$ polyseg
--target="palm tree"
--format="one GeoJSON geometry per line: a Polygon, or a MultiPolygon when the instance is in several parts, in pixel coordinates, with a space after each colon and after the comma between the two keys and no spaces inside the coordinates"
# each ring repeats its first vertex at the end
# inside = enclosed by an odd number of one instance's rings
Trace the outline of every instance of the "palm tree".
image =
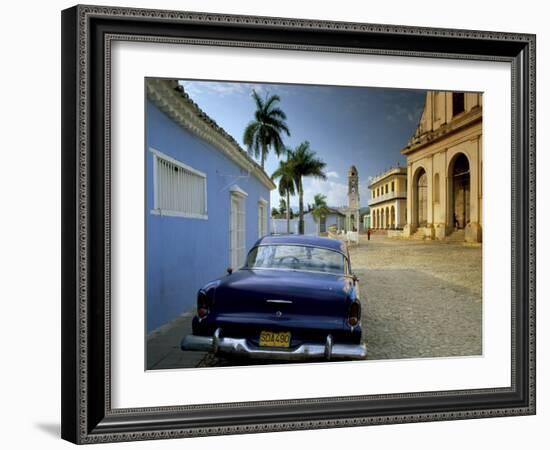
{"type": "Polygon", "coordinates": [[[279,95],[271,95],[263,101],[254,89],[252,95],[256,104],[255,119],[248,124],[244,132],[243,141],[247,148],[249,154],[253,154],[255,158],[260,158],[262,170],[264,167],[264,163],[270,148],[272,148],[278,156],[285,151],[281,135],[284,133],[290,137],[290,132],[285,121],[287,116],[276,104],[281,101],[279,95]]]}
{"type": "Polygon", "coordinates": [[[295,195],[295,175],[293,163],[290,157],[290,152],[288,160],[279,162],[279,167],[272,173],[272,179],[276,179],[279,178],[278,189],[282,201],[284,196],[286,196],[286,200],[285,204],[287,223],[287,233],[290,233],[290,222],[291,208],[289,207],[290,201],[290,195],[295,195]]]}
{"type": "Polygon", "coordinates": [[[326,201],[326,196],[322,194],[316,194],[314,197],[314,203],[312,206],[312,214],[318,219],[323,216],[329,213],[328,207],[326,201]]]}
{"type": "MultiPolygon", "coordinates": [[[[326,201],[326,196],[322,194],[316,194],[314,197],[314,204],[310,205],[312,214],[319,223],[318,229],[320,233],[321,227],[322,218],[328,214],[329,210],[326,201]]],[[[327,231],[324,228],[323,231],[327,231]]]]}
{"type": "Polygon", "coordinates": [[[285,199],[282,197],[280,197],[279,202],[279,208],[280,214],[286,214],[287,209],[287,205],[285,199]]]}
{"type": "Polygon", "coordinates": [[[327,176],[323,170],[326,166],[326,163],[316,157],[316,153],[310,149],[310,145],[308,141],[304,141],[293,151],[289,155],[292,162],[294,173],[294,180],[299,196],[299,233],[304,234],[304,224],[303,217],[304,213],[303,208],[303,178],[311,176],[325,180],[327,176]]]}

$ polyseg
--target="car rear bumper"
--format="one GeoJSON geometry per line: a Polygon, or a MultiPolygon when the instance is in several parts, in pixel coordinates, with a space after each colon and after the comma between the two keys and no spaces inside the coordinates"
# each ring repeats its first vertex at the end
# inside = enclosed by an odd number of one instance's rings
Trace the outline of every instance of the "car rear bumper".
{"type": "Polygon", "coordinates": [[[201,351],[227,355],[242,356],[259,359],[266,359],[290,361],[327,360],[364,360],[367,356],[367,348],[365,344],[333,344],[332,336],[328,334],[324,344],[303,344],[291,349],[281,349],[261,347],[250,344],[246,339],[226,337],[221,337],[221,330],[217,329],[213,337],[192,335],[185,336],[181,342],[181,350],[201,351]]]}

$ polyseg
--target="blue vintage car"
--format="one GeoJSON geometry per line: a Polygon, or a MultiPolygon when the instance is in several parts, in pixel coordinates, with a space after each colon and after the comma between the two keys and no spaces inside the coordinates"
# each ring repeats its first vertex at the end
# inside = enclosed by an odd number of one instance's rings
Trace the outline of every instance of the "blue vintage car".
{"type": "Polygon", "coordinates": [[[192,323],[192,334],[184,337],[181,343],[182,350],[210,351],[216,354],[242,356],[261,359],[294,361],[366,359],[367,349],[362,340],[361,307],[357,277],[351,271],[349,255],[346,245],[340,241],[328,238],[296,235],[266,236],[258,241],[248,254],[245,265],[236,271],[228,270],[227,276],[208,283],[197,293],[197,311],[192,323]]]}

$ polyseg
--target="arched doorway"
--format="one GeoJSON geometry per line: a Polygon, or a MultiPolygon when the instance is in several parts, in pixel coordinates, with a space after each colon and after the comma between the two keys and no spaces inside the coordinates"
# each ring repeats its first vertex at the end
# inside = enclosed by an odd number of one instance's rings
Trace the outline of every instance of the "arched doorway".
{"type": "Polygon", "coordinates": [[[391,228],[394,229],[396,228],[395,215],[395,209],[393,205],[391,207],[391,228]]]}
{"type": "Polygon", "coordinates": [[[459,153],[451,164],[450,173],[451,177],[451,217],[452,221],[451,225],[455,228],[462,229],[470,222],[470,177],[469,162],[465,154],[459,153]]]}
{"type": "Polygon", "coordinates": [[[422,227],[427,226],[428,199],[428,180],[427,175],[424,169],[420,168],[417,174],[417,179],[415,187],[416,206],[416,210],[417,226],[422,227]]]}

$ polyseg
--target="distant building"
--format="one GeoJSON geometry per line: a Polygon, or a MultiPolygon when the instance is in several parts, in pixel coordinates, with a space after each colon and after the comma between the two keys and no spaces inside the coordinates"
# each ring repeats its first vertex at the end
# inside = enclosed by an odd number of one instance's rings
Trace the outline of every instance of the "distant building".
{"type": "MultiPolygon", "coordinates": [[[[349,231],[356,232],[360,231],[360,227],[362,222],[362,216],[368,209],[360,208],[359,185],[359,179],[358,172],[355,166],[351,166],[348,172],[348,205],[341,207],[327,207],[327,213],[317,218],[310,212],[304,213],[304,234],[309,235],[316,235],[328,233],[331,230],[335,232],[349,231]]],[[[275,234],[287,234],[287,225],[286,216],[278,215],[271,218],[271,232],[275,234]]],[[[296,215],[290,222],[290,233],[298,234],[298,225],[299,219],[296,215]]]]}
{"type": "Polygon", "coordinates": [[[442,92],[428,91],[426,95],[425,107],[418,126],[413,137],[401,152],[407,159],[407,223],[404,230],[404,235],[443,239],[452,234],[461,239],[472,242],[482,242],[482,93],[442,92]]]}
{"type": "MultiPolygon", "coordinates": [[[[344,229],[345,221],[345,215],[340,213],[338,209],[332,208],[327,208],[328,213],[318,218],[317,218],[310,212],[304,214],[304,234],[309,235],[317,235],[327,233],[332,226],[337,231],[344,229]]],[[[271,232],[275,234],[287,234],[287,219],[281,215],[271,218],[271,232]]],[[[295,217],[290,220],[290,233],[294,234],[298,234],[298,217],[295,217]]]]}
{"type": "Polygon", "coordinates": [[[363,215],[363,230],[367,231],[370,227],[371,229],[371,218],[370,213],[368,213],[363,215]]]}
{"type": "Polygon", "coordinates": [[[345,222],[344,227],[345,231],[359,231],[360,227],[360,206],[359,183],[359,175],[356,167],[353,164],[348,171],[348,203],[347,207],[339,208],[338,211],[345,216],[345,222]]]}
{"type": "Polygon", "coordinates": [[[148,333],[195,306],[197,290],[210,280],[225,274],[227,267],[240,267],[245,261],[246,254],[258,238],[268,233],[268,221],[270,213],[270,191],[276,187],[268,175],[232,138],[200,109],[174,80],[147,79],[146,84],[147,95],[146,110],[146,267],[147,331],[148,333]]]}
{"type": "Polygon", "coordinates": [[[406,225],[407,181],[407,169],[403,167],[395,167],[372,179],[369,188],[371,195],[369,201],[371,220],[371,227],[375,229],[401,229],[406,225]]]}
{"type": "Polygon", "coordinates": [[[346,220],[346,216],[341,212],[337,209],[332,207],[327,207],[327,214],[320,217],[319,222],[319,233],[328,233],[328,231],[332,229],[338,231],[344,229],[346,220]]]}

